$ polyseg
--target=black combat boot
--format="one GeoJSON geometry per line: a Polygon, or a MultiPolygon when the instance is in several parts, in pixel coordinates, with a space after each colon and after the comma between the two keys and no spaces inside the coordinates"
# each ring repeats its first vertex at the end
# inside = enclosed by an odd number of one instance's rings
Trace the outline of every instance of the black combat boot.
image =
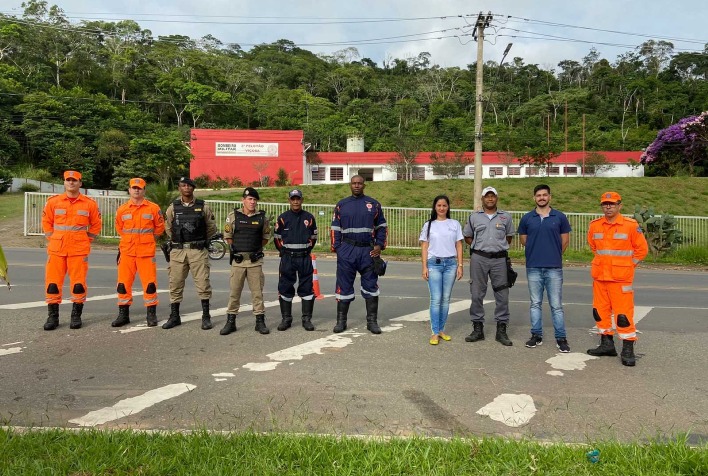
{"type": "Polygon", "coordinates": [[[302,300],[302,324],[303,328],[307,331],[313,331],[315,328],[311,321],[314,306],[315,298],[308,300],[302,300]]]}
{"type": "Polygon", "coordinates": [[[501,322],[497,322],[497,328],[495,340],[499,342],[505,346],[511,346],[513,345],[512,341],[508,338],[507,333],[507,323],[501,322]]]}
{"type": "Polygon", "coordinates": [[[474,342],[486,339],[485,338],[483,328],[484,326],[482,322],[473,321],[473,332],[469,335],[465,337],[465,342],[474,342]]]}
{"type": "Polygon", "coordinates": [[[181,325],[181,319],[179,311],[180,303],[171,303],[171,310],[170,315],[167,322],[163,324],[162,329],[170,329],[177,326],[181,325]]]}
{"type": "Polygon", "coordinates": [[[344,302],[340,301],[337,301],[337,313],[336,324],[333,330],[334,333],[340,333],[347,329],[347,316],[349,308],[351,301],[344,302]]]}
{"type": "Polygon", "coordinates": [[[156,305],[152,305],[147,307],[147,316],[146,318],[148,327],[152,327],[156,326],[158,321],[157,319],[156,310],[157,306],[156,305]]]}
{"type": "Polygon", "coordinates": [[[119,305],[119,311],[118,316],[111,324],[112,327],[120,327],[125,325],[130,322],[129,315],[129,311],[130,305],[119,305]]]}
{"type": "Polygon", "coordinates": [[[281,297],[279,297],[279,301],[282,321],[277,328],[280,331],[284,331],[291,327],[292,321],[292,301],[287,301],[281,297]]]}
{"type": "Polygon", "coordinates": [[[636,364],[635,356],[634,351],[634,341],[626,340],[622,340],[623,348],[621,352],[621,361],[623,365],[628,366],[635,366],[636,364]]]}
{"type": "Polygon", "coordinates": [[[70,329],[78,329],[82,327],[82,322],[81,317],[84,304],[82,303],[73,303],[72,308],[70,324],[70,329]]]}
{"type": "Polygon", "coordinates": [[[201,330],[209,330],[213,328],[209,311],[210,305],[210,301],[207,299],[202,299],[201,302],[203,314],[202,315],[202,319],[201,330]]]}
{"type": "Polygon", "coordinates": [[[600,346],[587,350],[587,354],[598,357],[603,356],[617,356],[617,352],[614,343],[613,336],[602,334],[601,337],[600,346]]]}
{"type": "Polygon", "coordinates": [[[265,315],[261,314],[256,316],[256,321],[255,330],[261,334],[266,335],[264,334],[269,334],[269,330],[266,325],[265,320],[265,315]]]}
{"type": "Polygon", "coordinates": [[[367,323],[367,329],[373,334],[381,334],[381,330],[377,322],[378,307],[379,301],[378,295],[369,299],[365,299],[366,309],[367,313],[366,317],[367,323]]]}
{"type": "Polygon", "coordinates": [[[53,330],[57,328],[59,323],[59,304],[48,304],[48,317],[46,322],[44,325],[44,330],[48,331],[53,330]]]}
{"type": "Polygon", "coordinates": [[[220,335],[227,335],[233,332],[237,331],[236,325],[235,324],[236,314],[227,314],[227,318],[226,322],[224,326],[220,331],[220,335]]]}

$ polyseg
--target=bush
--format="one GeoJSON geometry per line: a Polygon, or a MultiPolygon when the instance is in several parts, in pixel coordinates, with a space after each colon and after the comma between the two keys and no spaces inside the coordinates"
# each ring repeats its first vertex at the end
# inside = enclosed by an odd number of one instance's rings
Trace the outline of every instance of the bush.
{"type": "Polygon", "coordinates": [[[289,180],[288,175],[285,169],[281,167],[281,168],[278,169],[277,173],[277,177],[275,181],[275,185],[278,186],[284,186],[289,185],[289,180]]]}
{"type": "Polygon", "coordinates": [[[243,186],[243,184],[242,180],[238,177],[233,177],[231,180],[231,187],[234,188],[239,188],[243,186]]]}
{"type": "Polygon", "coordinates": [[[26,192],[37,192],[41,189],[39,187],[33,184],[29,183],[25,183],[19,187],[19,192],[25,193],[26,192]]]}
{"type": "Polygon", "coordinates": [[[61,183],[61,180],[59,180],[54,176],[53,176],[49,170],[42,168],[36,168],[32,165],[28,165],[24,166],[17,166],[13,169],[15,177],[19,178],[23,178],[35,180],[43,182],[57,183],[61,183]]]}
{"type": "Polygon", "coordinates": [[[4,193],[11,188],[13,175],[8,169],[0,168],[0,194],[4,193]]]}
{"type": "Polygon", "coordinates": [[[677,245],[683,242],[683,238],[682,231],[676,228],[676,219],[670,214],[655,215],[653,208],[635,206],[634,218],[639,224],[644,231],[648,244],[650,252],[655,258],[666,254],[676,249],[677,245]]]}
{"type": "Polygon", "coordinates": [[[202,174],[194,179],[195,185],[196,183],[197,188],[208,188],[211,180],[209,175],[207,174],[202,174]]]}
{"type": "Polygon", "coordinates": [[[219,190],[223,188],[229,187],[229,183],[228,179],[218,176],[218,174],[214,180],[209,182],[209,187],[215,190],[219,190]]]}

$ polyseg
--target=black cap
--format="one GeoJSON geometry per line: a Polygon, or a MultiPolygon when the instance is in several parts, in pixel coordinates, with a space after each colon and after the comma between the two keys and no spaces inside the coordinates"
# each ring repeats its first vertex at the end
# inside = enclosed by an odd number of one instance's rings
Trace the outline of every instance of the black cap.
{"type": "Polygon", "coordinates": [[[179,183],[183,183],[191,186],[194,188],[196,188],[196,184],[195,183],[191,178],[187,177],[181,177],[179,181],[179,183]]]}
{"type": "Polygon", "coordinates": [[[294,189],[289,192],[289,198],[297,197],[302,198],[303,198],[303,196],[302,192],[298,189],[294,189]]]}
{"type": "Polygon", "coordinates": [[[261,199],[260,198],[258,192],[255,188],[251,187],[246,187],[244,190],[243,194],[243,198],[249,197],[249,196],[253,197],[257,200],[261,199]]]}

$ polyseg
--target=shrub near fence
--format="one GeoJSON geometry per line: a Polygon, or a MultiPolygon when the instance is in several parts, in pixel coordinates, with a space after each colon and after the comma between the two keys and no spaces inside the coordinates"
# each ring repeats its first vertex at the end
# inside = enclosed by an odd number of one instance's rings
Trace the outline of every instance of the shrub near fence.
{"type": "MultiPolygon", "coordinates": [[[[423,224],[430,217],[430,208],[423,208],[382,207],[388,223],[388,246],[392,248],[410,249],[419,248],[418,238],[423,224]]],[[[678,229],[683,231],[684,242],[677,247],[691,246],[708,247],[708,217],[675,216],[678,229]]],[[[25,193],[24,235],[42,235],[41,220],[42,211],[47,198],[53,195],[48,193],[25,193]]],[[[586,236],[590,221],[602,215],[590,213],[566,213],[573,230],[570,235],[569,250],[580,251],[587,249],[586,236]]],[[[302,207],[316,217],[319,233],[318,248],[328,250],[330,227],[334,204],[311,204],[305,203],[302,207]]],[[[128,197],[101,196],[97,197],[91,196],[97,201],[103,217],[102,237],[117,238],[114,222],[115,212],[120,205],[126,201],[128,197]]],[[[228,213],[236,206],[240,206],[240,202],[232,201],[206,200],[210,207],[214,212],[218,228],[222,230],[228,213]]],[[[290,208],[288,203],[266,203],[262,202],[257,205],[273,219],[290,208]]],[[[460,209],[453,209],[450,216],[464,225],[472,210],[460,209]]],[[[527,211],[511,212],[516,226],[527,211]]],[[[520,240],[516,239],[512,243],[512,249],[521,250],[520,240]]]]}

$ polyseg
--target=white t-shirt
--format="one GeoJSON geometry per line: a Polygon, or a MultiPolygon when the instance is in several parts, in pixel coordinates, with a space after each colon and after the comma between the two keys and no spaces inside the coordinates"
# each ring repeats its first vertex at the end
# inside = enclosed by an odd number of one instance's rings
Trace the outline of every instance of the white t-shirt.
{"type": "Polygon", "coordinates": [[[457,220],[449,219],[444,220],[433,220],[429,238],[427,233],[429,221],[424,224],[419,238],[421,242],[429,242],[428,253],[428,258],[434,258],[457,257],[456,242],[463,240],[462,229],[460,224],[457,220]]]}

